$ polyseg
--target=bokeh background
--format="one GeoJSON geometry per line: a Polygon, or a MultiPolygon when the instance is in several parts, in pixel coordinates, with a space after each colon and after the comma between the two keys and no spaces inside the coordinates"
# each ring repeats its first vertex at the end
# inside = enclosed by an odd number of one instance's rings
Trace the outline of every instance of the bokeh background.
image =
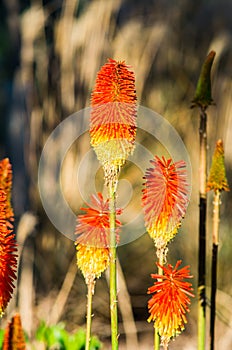
{"type": "MultiPolygon", "coordinates": [[[[49,324],[65,322],[67,330],[71,332],[85,325],[86,288],[83,279],[75,264],[75,251],[73,243],[53,227],[42,207],[38,190],[38,165],[44,144],[55,127],[68,116],[90,105],[90,96],[97,72],[109,57],[127,62],[135,72],[138,103],[151,109],[162,115],[175,127],[185,144],[191,160],[193,177],[191,200],[181,230],[170,246],[169,261],[173,264],[180,258],[184,264],[190,264],[195,287],[197,283],[198,216],[198,143],[199,111],[189,109],[193,97],[201,65],[210,50],[217,51],[212,73],[212,94],[215,104],[208,109],[208,151],[211,158],[217,138],[223,138],[227,173],[229,184],[232,189],[232,67],[232,4],[230,0],[165,1],[161,0],[63,0],[51,1],[33,0],[29,1],[5,0],[0,5],[0,157],[9,157],[13,165],[14,182],[13,187],[13,203],[15,214],[15,227],[20,253],[20,260],[17,290],[4,318],[0,322],[2,328],[16,308],[21,313],[23,326],[32,341],[39,322],[43,320],[49,324]]],[[[147,323],[147,288],[153,283],[149,274],[155,271],[155,258],[153,245],[149,237],[145,234],[132,243],[119,247],[118,252],[123,274],[120,278],[119,323],[121,349],[152,349],[152,325],[147,323]],[[131,304],[136,328],[135,334],[126,310],[131,304]],[[123,285],[126,280],[128,293],[123,285]],[[139,348],[135,343],[138,336],[139,348]]],[[[224,193],[222,197],[220,231],[216,333],[216,348],[230,349],[232,345],[232,287],[231,283],[232,249],[232,193],[224,193]]],[[[76,183],[76,167],[90,148],[88,133],[85,133],[69,150],[62,168],[62,186],[65,197],[76,214],[83,205],[83,199],[76,183]]],[[[93,308],[93,333],[109,348],[110,331],[107,276],[97,282],[93,308]]],[[[193,300],[185,332],[171,344],[170,349],[196,349],[197,323],[196,301],[193,300]]],[[[140,175],[128,163],[123,174],[132,185],[133,193],[130,212],[139,205],[142,182],[140,175]]],[[[207,284],[210,285],[210,275],[212,196],[209,195],[208,209],[207,284]]],[[[140,133],[138,142],[144,142],[154,155],[160,151],[159,144],[140,133]]],[[[96,176],[96,187],[101,190],[101,170],[96,176]]],[[[54,145],[55,158],[60,145],[54,145]]],[[[39,344],[33,343],[37,350],[39,344]]],[[[211,291],[207,288],[208,297],[211,291]]]]}

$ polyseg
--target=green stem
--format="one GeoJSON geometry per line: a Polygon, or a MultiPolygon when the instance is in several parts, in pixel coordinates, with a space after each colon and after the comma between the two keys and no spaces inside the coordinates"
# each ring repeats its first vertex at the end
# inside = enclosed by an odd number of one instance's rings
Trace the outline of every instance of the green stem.
{"type": "Polygon", "coordinates": [[[117,275],[116,257],[117,259],[116,250],[116,229],[115,231],[116,225],[116,203],[115,190],[115,186],[109,186],[109,201],[110,219],[109,217],[110,223],[110,303],[111,325],[111,340],[112,350],[118,350],[118,324],[117,303],[117,275]]]}
{"type": "MultiPolygon", "coordinates": [[[[155,327],[154,334],[154,350],[159,350],[160,348],[160,338],[157,327],[156,329],[155,327]]],[[[159,265],[164,266],[163,265],[165,260],[165,248],[162,248],[157,250],[157,255],[159,259],[159,265]]],[[[159,266],[158,267],[158,273],[159,275],[163,275],[163,269],[159,266]]]]}
{"type": "Polygon", "coordinates": [[[87,314],[86,319],[87,317],[86,328],[86,341],[85,350],[89,350],[90,349],[91,333],[92,312],[92,297],[94,293],[95,282],[93,278],[90,278],[88,282],[87,283],[88,292],[87,297],[87,314]]]}
{"type": "Polygon", "coordinates": [[[217,189],[214,195],[213,210],[213,221],[212,244],[212,256],[211,279],[211,300],[210,323],[210,350],[214,350],[215,327],[216,304],[216,300],[217,280],[217,258],[218,254],[219,234],[219,217],[220,197],[220,193],[217,189]]]}
{"type": "Polygon", "coordinates": [[[159,350],[160,348],[160,338],[157,328],[155,328],[154,331],[154,350],[159,350]]]}
{"type": "Polygon", "coordinates": [[[200,139],[200,157],[199,161],[200,165],[200,179],[199,202],[199,244],[198,267],[198,350],[205,350],[205,338],[206,316],[206,294],[205,290],[206,264],[206,208],[207,204],[206,197],[206,189],[207,167],[207,115],[204,109],[201,107],[199,135],[200,139]]]}

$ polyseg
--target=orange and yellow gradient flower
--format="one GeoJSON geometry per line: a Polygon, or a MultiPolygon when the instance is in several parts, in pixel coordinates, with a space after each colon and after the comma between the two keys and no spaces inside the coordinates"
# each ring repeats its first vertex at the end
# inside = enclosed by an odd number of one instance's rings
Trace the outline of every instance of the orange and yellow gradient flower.
{"type": "Polygon", "coordinates": [[[106,184],[117,181],[117,175],[121,167],[125,162],[128,157],[133,151],[135,146],[136,124],[136,103],[135,78],[134,74],[124,62],[120,62],[110,59],[100,70],[97,76],[95,86],[92,93],[91,104],[91,111],[90,130],[91,144],[95,151],[99,160],[103,166],[105,175],[106,184]]]}
{"type": "MultiPolygon", "coordinates": [[[[78,215],[77,220],[77,224],[75,233],[77,234],[76,244],[77,256],[77,264],[85,277],[86,281],[100,277],[101,273],[105,271],[109,264],[109,250],[110,234],[109,211],[109,200],[104,200],[102,194],[98,192],[97,196],[92,194],[90,205],[86,208],[80,208],[86,213],[78,215]]],[[[120,221],[116,219],[117,230],[116,228],[117,238],[117,242],[119,242],[119,229],[121,225],[120,221]]],[[[121,209],[116,209],[116,215],[121,215],[121,209]]]]}
{"type": "Polygon", "coordinates": [[[184,280],[194,277],[190,275],[189,266],[178,269],[182,261],[178,260],[174,268],[169,263],[167,267],[157,264],[163,271],[163,275],[156,274],[152,274],[151,277],[157,280],[152,287],[148,288],[148,294],[152,294],[151,298],[148,302],[148,308],[150,315],[148,322],[154,321],[154,326],[158,331],[161,338],[161,344],[166,348],[171,338],[175,337],[183,331],[187,322],[186,312],[189,312],[190,298],[188,297],[194,297],[192,292],[193,288],[191,283],[184,280]]]}
{"type": "Polygon", "coordinates": [[[15,314],[10,321],[7,326],[4,334],[3,345],[2,350],[14,350],[12,349],[19,350],[25,350],[26,346],[24,334],[21,323],[21,319],[19,314],[15,314]]]}
{"type": "Polygon", "coordinates": [[[165,248],[167,244],[176,234],[187,208],[188,202],[188,191],[187,174],[184,161],[173,163],[171,159],[166,160],[164,157],[160,158],[156,156],[153,160],[151,160],[152,167],[147,170],[144,177],[145,181],[142,199],[142,204],[144,211],[145,221],[145,225],[149,234],[154,241],[157,248],[165,248]]]}
{"type": "Polygon", "coordinates": [[[12,295],[14,286],[14,280],[16,279],[17,263],[17,247],[14,234],[12,230],[13,226],[11,222],[14,220],[13,213],[10,202],[12,181],[12,173],[11,166],[7,158],[0,161],[0,316],[2,316],[12,295]]]}

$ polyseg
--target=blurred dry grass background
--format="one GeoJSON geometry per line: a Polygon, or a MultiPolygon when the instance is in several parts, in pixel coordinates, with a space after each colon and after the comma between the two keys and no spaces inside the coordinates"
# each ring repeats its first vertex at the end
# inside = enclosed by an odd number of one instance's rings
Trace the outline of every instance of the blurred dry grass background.
{"type": "MultiPolygon", "coordinates": [[[[86,291],[83,279],[73,262],[74,252],[73,243],[55,230],[44,213],[40,200],[37,186],[38,166],[40,155],[47,138],[55,127],[68,116],[90,104],[90,95],[97,72],[108,57],[126,61],[135,71],[138,102],[164,116],[176,129],[185,143],[191,159],[193,175],[193,186],[191,199],[187,214],[180,232],[170,247],[170,259],[172,263],[181,258],[185,264],[189,264],[197,281],[198,194],[198,111],[188,109],[194,92],[201,64],[211,48],[217,53],[213,71],[213,96],[216,106],[209,108],[209,154],[213,154],[214,144],[219,137],[224,140],[226,164],[229,183],[232,189],[232,153],[231,149],[232,129],[232,4],[230,0],[166,1],[156,0],[85,0],[33,1],[5,0],[1,7],[1,17],[0,78],[2,83],[0,107],[1,117],[1,143],[0,156],[9,156],[13,164],[14,176],[13,204],[15,209],[18,239],[21,255],[17,296],[9,309],[9,315],[17,306],[22,316],[23,325],[31,338],[41,318],[49,323],[64,321],[70,331],[85,324],[85,299],[86,291]]],[[[152,349],[152,325],[147,324],[146,295],[147,287],[151,284],[150,273],[154,271],[154,254],[150,239],[144,235],[137,240],[119,248],[118,252],[130,295],[141,349],[152,349]]],[[[219,253],[218,314],[216,328],[217,348],[228,349],[232,347],[232,287],[231,283],[232,247],[231,229],[232,223],[232,193],[223,195],[220,230],[221,240],[219,253]]],[[[65,196],[76,213],[84,201],[75,186],[75,169],[90,147],[88,133],[75,144],[67,155],[62,171],[62,179],[65,196]]],[[[93,331],[106,345],[110,335],[107,284],[105,278],[98,281],[94,301],[93,331]]],[[[196,349],[196,305],[194,301],[186,331],[171,344],[171,349],[196,349]]],[[[138,203],[142,179],[138,179],[130,168],[127,175],[135,190],[138,203]]],[[[125,329],[120,315],[120,330],[122,345],[125,338],[125,329]]],[[[209,220],[212,212],[212,197],[209,197],[209,220]]],[[[153,143],[148,145],[154,154],[158,146],[153,143]]],[[[1,324],[7,321],[8,314],[1,324]]]]}

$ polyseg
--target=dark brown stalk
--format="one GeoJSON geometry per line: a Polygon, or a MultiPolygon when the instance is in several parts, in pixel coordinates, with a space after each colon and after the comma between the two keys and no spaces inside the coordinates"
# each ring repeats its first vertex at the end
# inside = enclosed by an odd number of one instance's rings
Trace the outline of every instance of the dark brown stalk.
{"type": "Polygon", "coordinates": [[[200,179],[199,202],[199,244],[198,267],[198,335],[199,333],[198,342],[198,349],[203,350],[205,347],[205,334],[206,312],[206,294],[205,290],[206,266],[206,211],[207,207],[206,192],[207,163],[207,115],[204,109],[205,108],[201,108],[200,119],[199,138],[200,136],[200,179]]]}

